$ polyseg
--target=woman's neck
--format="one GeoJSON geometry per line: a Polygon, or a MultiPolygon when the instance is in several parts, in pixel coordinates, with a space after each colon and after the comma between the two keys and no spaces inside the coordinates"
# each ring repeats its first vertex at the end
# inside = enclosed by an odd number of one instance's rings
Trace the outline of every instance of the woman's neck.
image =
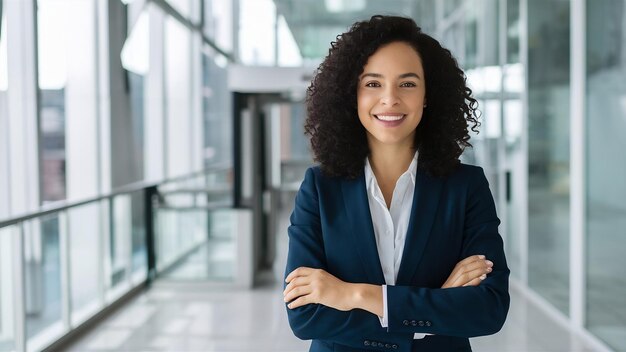
{"type": "Polygon", "coordinates": [[[375,176],[379,183],[382,182],[386,183],[390,182],[395,185],[395,183],[400,176],[409,168],[415,154],[415,150],[404,146],[391,146],[379,145],[374,148],[371,148],[371,152],[369,156],[369,161],[375,176]]]}

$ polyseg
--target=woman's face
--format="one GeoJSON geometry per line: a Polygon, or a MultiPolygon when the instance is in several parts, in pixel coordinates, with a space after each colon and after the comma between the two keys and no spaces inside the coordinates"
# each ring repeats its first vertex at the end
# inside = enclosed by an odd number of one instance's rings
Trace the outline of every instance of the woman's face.
{"type": "Polygon", "coordinates": [[[420,56],[409,44],[402,42],[393,42],[380,47],[368,60],[360,77],[357,90],[357,97],[358,113],[360,121],[367,131],[368,142],[371,148],[381,144],[413,147],[415,130],[421,120],[425,102],[425,77],[420,56]]]}

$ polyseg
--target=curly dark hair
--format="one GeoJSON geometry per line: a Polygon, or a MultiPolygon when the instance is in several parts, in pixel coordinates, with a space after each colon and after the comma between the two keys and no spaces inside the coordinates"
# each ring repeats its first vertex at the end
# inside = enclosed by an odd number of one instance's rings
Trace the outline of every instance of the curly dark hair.
{"type": "Polygon", "coordinates": [[[307,91],[306,103],[308,115],[305,124],[305,133],[310,135],[315,161],[320,163],[322,171],[327,175],[355,178],[362,173],[366,156],[370,153],[364,126],[360,122],[357,111],[357,87],[359,78],[368,59],[379,47],[392,42],[405,42],[414,48],[421,58],[425,76],[427,107],[424,111],[421,121],[416,129],[414,147],[419,152],[418,161],[419,168],[436,177],[447,176],[459,165],[459,157],[466,147],[471,147],[468,126],[473,123],[472,131],[477,132],[478,125],[477,102],[471,95],[472,91],[467,87],[465,75],[450,51],[442,47],[438,41],[423,32],[411,18],[376,15],[365,21],[357,22],[345,33],[338,35],[331,45],[329,53],[319,67],[307,91]]]}

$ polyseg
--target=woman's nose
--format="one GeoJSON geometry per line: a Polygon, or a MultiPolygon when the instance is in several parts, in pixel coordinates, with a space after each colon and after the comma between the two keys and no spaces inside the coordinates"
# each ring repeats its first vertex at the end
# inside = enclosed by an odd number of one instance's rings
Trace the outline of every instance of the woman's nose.
{"type": "Polygon", "coordinates": [[[384,105],[391,106],[395,105],[399,102],[399,98],[396,90],[395,87],[391,87],[384,90],[383,95],[381,98],[381,103],[384,105]]]}

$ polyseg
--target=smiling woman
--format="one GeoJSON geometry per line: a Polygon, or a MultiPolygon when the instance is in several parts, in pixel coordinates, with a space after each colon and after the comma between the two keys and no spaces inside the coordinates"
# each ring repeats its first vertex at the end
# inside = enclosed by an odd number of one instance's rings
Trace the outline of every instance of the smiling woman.
{"type": "Polygon", "coordinates": [[[499,222],[486,178],[481,168],[461,164],[458,159],[464,148],[470,146],[468,127],[477,128],[476,103],[465,83],[465,76],[448,50],[422,31],[411,19],[391,16],[374,16],[370,20],[356,23],[333,43],[308,90],[306,132],[311,136],[312,150],[320,166],[309,168],[297,196],[289,230],[289,251],[286,271],[284,296],[291,328],[298,338],[313,340],[310,351],[391,349],[401,351],[438,350],[470,351],[469,337],[496,333],[503,326],[509,307],[508,281],[509,273],[498,228],[499,222]]]}

